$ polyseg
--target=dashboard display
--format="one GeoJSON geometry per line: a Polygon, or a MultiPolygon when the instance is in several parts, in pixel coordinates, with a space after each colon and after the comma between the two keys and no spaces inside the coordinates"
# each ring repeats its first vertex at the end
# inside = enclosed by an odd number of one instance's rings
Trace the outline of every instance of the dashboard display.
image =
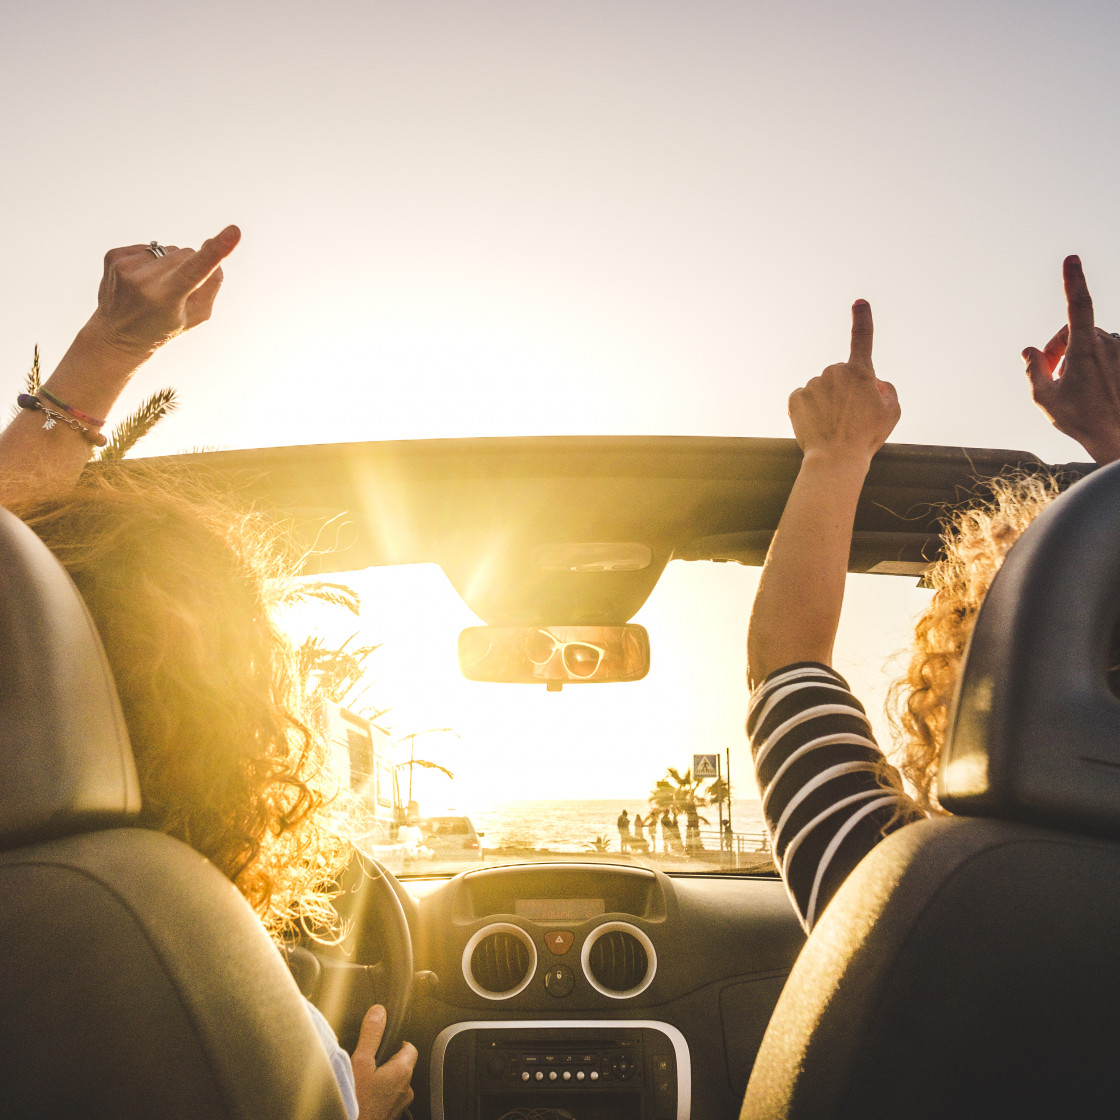
{"type": "Polygon", "coordinates": [[[605,913],[604,899],[599,898],[533,898],[515,900],[514,913],[518,916],[537,922],[562,921],[578,921],[600,916],[605,913]]]}

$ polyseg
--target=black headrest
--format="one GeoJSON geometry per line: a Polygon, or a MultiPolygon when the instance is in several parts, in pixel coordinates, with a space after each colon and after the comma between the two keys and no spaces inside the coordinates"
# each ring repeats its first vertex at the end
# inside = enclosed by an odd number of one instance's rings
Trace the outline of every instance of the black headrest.
{"type": "Polygon", "coordinates": [[[32,531],[7,510],[0,509],[0,850],[38,839],[126,824],[140,811],[140,796],[134,762],[112,675],[98,636],[82,598],[59,563],[32,531]]]}
{"type": "Polygon", "coordinates": [[[1040,514],[1010,551],[980,610],[966,657],[939,776],[939,800],[953,813],[1004,818],[1091,834],[1120,837],[1120,701],[1110,687],[1109,671],[1114,659],[1113,637],[1120,611],[1120,461],[1099,470],[1072,486],[1040,514]]]}

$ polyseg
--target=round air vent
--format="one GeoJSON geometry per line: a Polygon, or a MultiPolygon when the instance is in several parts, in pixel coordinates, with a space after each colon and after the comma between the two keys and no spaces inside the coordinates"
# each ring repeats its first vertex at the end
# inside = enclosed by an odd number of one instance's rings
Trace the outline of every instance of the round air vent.
{"type": "Polygon", "coordinates": [[[510,998],[523,990],[529,983],[536,969],[537,957],[535,946],[530,936],[520,927],[507,923],[497,923],[478,930],[469,940],[463,954],[463,973],[469,988],[478,995],[493,1000],[510,998]]]}
{"type": "Polygon", "coordinates": [[[656,955],[652,942],[643,931],[625,922],[609,922],[598,927],[589,935],[583,946],[582,959],[583,970],[592,986],[601,993],[612,998],[626,998],[638,995],[648,987],[656,971],[656,955]]]}

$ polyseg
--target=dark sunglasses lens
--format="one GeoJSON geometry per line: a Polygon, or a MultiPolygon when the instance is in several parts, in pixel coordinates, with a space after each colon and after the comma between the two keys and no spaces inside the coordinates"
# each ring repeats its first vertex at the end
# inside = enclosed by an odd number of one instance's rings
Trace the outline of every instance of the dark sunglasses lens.
{"type": "Polygon", "coordinates": [[[595,647],[579,643],[571,643],[564,649],[564,661],[565,667],[571,676],[583,679],[591,677],[598,668],[601,655],[595,647]]]}
{"type": "Polygon", "coordinates": [[[546,631],[538,630],[526,638],[526,653],[530,661],[537,665],[542,665],[551,658],[556,649],[556,643],[553,637],[546,631]]]}

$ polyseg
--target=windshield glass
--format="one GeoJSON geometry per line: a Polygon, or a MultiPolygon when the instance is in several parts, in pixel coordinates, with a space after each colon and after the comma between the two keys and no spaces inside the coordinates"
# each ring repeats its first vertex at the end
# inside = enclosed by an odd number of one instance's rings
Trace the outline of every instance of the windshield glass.
{"type": "MultiPolygon", "coordinates": [[[[1114,145],[1120,5],[1049,0],[1029,5],[616,0],[421,0],[193,3],[190,8],[125,0],[109,5],[5,3],[0,48],[6,99],[5,251],[0,358],[13,408],[34,359],[50,372],[93,310],[101,260],[112,247],[197,247],[231,222],[242,228],[209,319],[159,349],[129,383],[113,412],[114,425],[170,386],[178,407],[139,444],[137,454],[479,437],[655,435],[789,437],[788,394],[848,354],[851,302],[865,297],[874,308],[876,374],[895,385],[903,413],[892,442],[1029,450],[1056,464],[1086,457],[1030,403],[1020,351],[1045,345],[1064,320],[1061,258],[1082,253],[1102,330],[1120,328],[1120,250],[1114,145]]],[[[544,686],[466,682],[456,668],[458,632],[479,623],[435,567],[393,568],[342,575],[363,593],[361,620],[308,611],[292,627],[369,647],[366,682],[344,704],[385,730],[390,758],[354,766],[393,774],[401,790],[375,794],[377,811],[401,812],[378,842],[409,845],[410,869],[438,865],[420,820],[446,814],[470,819],[484,853],[608,852],[638,861],[665,854],[657,784],[714,764],[731,783],[731,845],[757,858],[759,815],[745,744],[744,636],[757,570],[674,560],[634,621],[650,631],[651,672],[636,683],[544,686]],[[639,814],[650,850],[620,851],[623,807],[634,839],[639,814]]],[[[852,579],[836,661],[886,739],[881,713],[889,666],[925,593],[903,578],[852,579]]],[[[719,852],[721,805],[697,805],[703,852],[719,852]]],[[[708,859],[696,845],[673,866],[695,868],[708,859]]],[[[687,850],[687,818],[669,798],[687,850]]]]}
{"type": "MultiPolygon", "coordinates": [[[[402,875],[443,874],[481,863],[578,858],[623,860],[672,872],[771,872],[773,868],[745,736],[745,630],[759,569],[733,564],[671,562],[636,620],[650,632],[651,666],[645,679],[633,683],[567,685],[558,693],[542,685],[487,683],[465,680],[456,653],[459,630],[479,623],[435,564],[377,568],[333,577],[356,589],[363,600],[360,620],[336,608],[305,604],[291,617],[295,637],[312,629],[328,642],[356,649],[375,647],[364,661],[365,675],[342,699],[347,708],[385,732],[372,736],[396,773],[399,801],[393,812],[381,805],[383,824],[368,830],[365,848],[402,875]]],[[[835,663],[865,698],[882,741],[890,741],[881,713],[894,653],[905,646],[907,622],[929,596],[909,578],[853,575],[835,663]]]]}

